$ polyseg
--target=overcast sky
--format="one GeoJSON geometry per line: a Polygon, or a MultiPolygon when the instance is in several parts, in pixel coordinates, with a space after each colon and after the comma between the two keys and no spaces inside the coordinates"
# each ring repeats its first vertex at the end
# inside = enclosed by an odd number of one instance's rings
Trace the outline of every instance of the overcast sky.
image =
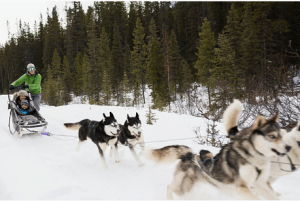
{"type": "MultiPolygon", "coordinates": [[[[11,34],[17,33],[17,27],[16,23],[20,20],[24,23],[24,22],[29,23],[32,32],[35,20],[38,24],[40,21],[40,13],[43,16],[44,24],[47,16],[47,9],[48,7],[51,14],[52,8],[56,5],[59,14],[59,18],[65,20],[65,14],[64,9],[66,4],[69,5],[73,2],[71,1],[51,1],[47,0],[31,1],[17,1],[13,0],[7,1],[0,0],[0,45],[4,45],[7,40],[8,42],[8,35],[7,20],[9,23],[9,30],[11,34]]],[[[88,6],[93,6],[93,1],[89,1],[85,0],[86,1],[80,1],[86,13],[88,6]]]]}

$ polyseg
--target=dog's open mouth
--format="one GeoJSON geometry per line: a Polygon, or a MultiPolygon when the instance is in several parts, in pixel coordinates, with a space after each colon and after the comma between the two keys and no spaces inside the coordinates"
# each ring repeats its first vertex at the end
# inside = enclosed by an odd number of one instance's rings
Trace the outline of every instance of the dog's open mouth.
{"type": "Polygon", "coordinates": [[[275,149],[270,149],[274,152],[279,156],[282,156],[280,157],[287,155],[285,153],[281,153],[279,152],[275,149]]]}

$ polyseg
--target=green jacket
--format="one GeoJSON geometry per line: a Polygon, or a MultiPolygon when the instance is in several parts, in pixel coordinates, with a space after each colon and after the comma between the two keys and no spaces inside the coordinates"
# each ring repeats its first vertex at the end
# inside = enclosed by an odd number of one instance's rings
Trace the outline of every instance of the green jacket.
{"type": "Polygon", "coordinates": [[[32,76],[30,76],[26,74],[25,74],[22,76],[11,84],[11,85],[16,86],[14,87],[21,85],[24,81],[26,86],[27,85],[28,85],[31,93],[34,94],[40,94],[41,92],[41,82],[42,76],[40,74],[36,74],[32,76]]]}

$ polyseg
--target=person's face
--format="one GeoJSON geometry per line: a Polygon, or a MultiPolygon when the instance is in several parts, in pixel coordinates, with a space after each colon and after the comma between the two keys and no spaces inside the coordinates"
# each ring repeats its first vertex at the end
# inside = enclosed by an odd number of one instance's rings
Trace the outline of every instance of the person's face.
{"type": "Polygon", "coordinates": [[[29,73],[32,75],[34,75],[35,71],[35,68],[33,67],[29,67],[31,68],[28,68],[29,73]]]}
{"type": "Polygon", "coordinates": [[[20,100],[22,101],[26,99],[26,96],[20,96],[20,100]]]}
{"type": "Polygon", "coordinates": [[[28,107],[24,104],[20,106],[22,107],[22,109],[26,110],[28,107]]]}

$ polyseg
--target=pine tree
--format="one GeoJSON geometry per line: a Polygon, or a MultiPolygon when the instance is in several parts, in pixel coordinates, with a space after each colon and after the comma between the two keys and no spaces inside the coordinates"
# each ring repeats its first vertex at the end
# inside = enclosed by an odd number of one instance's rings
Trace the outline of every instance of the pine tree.
{"type": "Polygon", "coordinates": [[[208,90],[209,104],[210,105],[211,105],[211,101],[210,99],[211,93],[210,89],[211,85],[210,80],[211,75],[211,71],[215,66],[215,51],[214,53],[215,43],[214,34],[211,30],[210,23],[205,17],[202,27],[202,32],[199,33],[200,39],[200,44],[198,48],[198,53],[195,54],[199,57],[198,58],[196,62],[195,67],[198,71],[197,75],[198,79],[202,85],[206,86],[208,90]]]}
{"type": "Polygon", "coordinates": [[[121,100],[120,98],[122,106],[128,107],[129,106],[134,106],[130,104],[131,102],[130,94],[131,92],[129,80],[126,72],[124,72],[123,80],[122,81],[120,86],[121,92],[121,100]]]}
{"type": "Polygon", "coordinates": [[[145,36],[144,29],[141,23],[141,20],[138,18],[136,22],[136,28],[134,29],[133,36],[133,50],[131,53],[131,57],[132,73],[134,81],[134,86],[135,86],[134,90],[135,98],[134,102],[137,103],[137,100],[139,100],[139,93],[140,89],[142,90],[143,102],[144,104],[145,102],[145,78],[146,60],[147,54],[145,40],[144,42],[145,36]]]}
{"type": "Polygon", "coordinates": [[[75,63],[74,64],[75,69],[74,86],[74,94],[77,96],[83,95],[83,68],[82,64],[83,60],[81,53],[78,53],[75,59],[75,63]]]}
{"type": "Polygon", "coordinates": [[[50,94],[51,104],[56,106],[61,105],[63,104],[62,95],[62,88],[63,88],[61,68],[61,60],[59,56],[57,51],[55,50],[53,54],[51,68],[47,70],[51,72],[48,75],[50,76],[48,80],[48,81],[50,84],[48,87],[49,92],[50,94]]]}
{"type": "Polygon", "coordinates": [[[253,15],[253,19],[255,26],[255,30],[260,46],[260,67],[263,72],[259,76],[263,82],[262,87],[262,94],[264,98],[264,102],[267,103],[269,98],[277,98],[278,90],[278,84],[276,79],[274,79],[281,70],[280,65],[276,64],[278,60],[278,54],[276,54],[274,50],[276,49],[278,43],[274,41],[273,33],[274,34],[269,15],[272,7],[272,2],[253,2],[253,9],[254,7],[253,15]]]}
{"type": "Polygon", "coordinates": [[[182,60],[182,59],[176,37],[175,33],[172,29],[169,43],[169,47],[170,67],[170,77],[172,88],[172,93],[174,93],[174,99],[176,99],[176,93],[180,92],[183,87],[181,86],[184,84],[183,81],[183,77],[185,69],[184,68],[181,64],[182,60]]]}
{"type": "MultiPolygon", "coordinates": [[[[56,5],[52,11],[52,17],[48,16],[47,23],[45,27],[45,43],[43,51],[43,64],[46,68],[49,64],[51,64],[53,54],[55,50],[57,51],[58,55],[63,56],[63,39],[62,32],[58,17],[57,9],[56,5]]],[[[41,73],[46,74],[42,70],[41,73]]],[[[47,70],[47,69],[48,68],[44,69],[47,70]]]]}
{"type": "Polygon", "coordinates": [[[170,49],[169,44],[170,46],[169,41],[169,37],[167,31],[164,32],[163,45],[164,62],[165,70],[166,68],[167,82],[168,93],[170,96],[171,92],[171,85],[174,84],[174,83],[171,84],[170,79],[171,75],[170,74],[172,73],[170,69],[170,52],[169,47],[170,49]]]}
{"type": "Polygon", "coordinates": [[[66,55],[70,63],[71,69],[72,67],[72,73],[74,70],[74,63],[78,54],[81,53],[81,55],[83,55],[87,49],[87,26],[85,22],[86,21],[86,17],[80,1],[74,1],[73,4],[73,8],[69,8],[67,11],[67,21],[66,40],[67,50],[66,55]]]}
{"type": "Polygon", "coordinates": [[[96,35],[96,25],[94,20],[95,16],[95,15],[92,8],[90,7],[89,7],[87,15],[88,19],[88,24],[87,28],[88,32],[87,34],[88,40],[88,44],[89,66],[89,70],[90,75],[88,75],[88,79],[89,83],[93,83],[89,85],[89,89],[88,95],[90,99],[91,102],[92,98],[94,102],[99,102],[99,91],[101,87],[101,82],[102,82],[100,77],[101,71],[99,62],[100,58],[99,57],[100,53],[100,49],[99,44],[100,42],[96,35]]]}
{"type": "Polygon", "coordinates": [[[47,73],[47,77],[44,83],[43,84],[43,90],[42,92],[43,100],[49,105],[57,106],[59,102],[59,98],[58,96],[59,90],[55,87],[57,87],[57,84],[54,78],[52,69],[51,65],[48,65],[47,73]]]}
{"type": "Polygon", "coordinates": [[[52,63],[52,72],[55,79],[57,81],[58,78],[61,77],[62,73],[61,66],[61,60],[56,49],[55,50],[53,54],[52,61],[51,65],[52,63]]]}
{"type": "Polygon", "coordinates": [[[256,96],[256,95],[252,93],[254,85],[257,85],[259,79],[259,75],[263,74],[262,73],[262,69],[260,66],[260,46],[259,41],[255,32],[255,25],[253,19],[252,7],[251,6],[252,2],[248,2],[244,4],[245,10],[245,11],[242,23],[243,30],[242,37],[243,38],[241,46],[242,48],[242,54],[241,65],[243,66],[243,70],[245,79],[246,91],[248,96],[248,100],[251,102],[255,102],[256,96]],[[257,81],[254,80],[258,79],[257,81]]]}
{"type": "Polygon", "coordinates": [[[63,85],[62,89],[62,93],[64,104],[66,104],[71,101],[71,94],[70,96],[73,87],[72,87],[74,82],[73,77],[70,71],[69,63],[66,56],[64,56],[62,68],[62,81],[63,85]]]}
{"type": "Polygon", "coordinates": [[[152,89],[151,96],[152,96],[152,100],[154,103],[154,108],[157,108],[161,110],[166,106],[168,105],[170,100],[169,99],[168,91],[166,77],[166,73],[165,69],[163,65],[163,61],[162,50],[159,43],[156,39],[152,39],[152,43],[151,41],[149,56],[148,55],[147,71],[146,75],[148,80],[149,88],[152,89]]]}
{"type": "Polygon", "coordinates": [[[106,74],[106,70],[104,70],[103,75],[103,81],[102,79],[103,84],[102,91],[102,97],[101,101],[103,105],[107,105],[107,106],[111,105],[112,92],[111,88],[110,79],[107,73],[106,74]]]}
{"type": "Polygon", "coordinates": [[[243,99],[243,86],[244,80],[243,80],[241,68],[237,66],[235,61],[236,57],[235,46],[224,32],[219,35],[218,42],[218,48],[215,49],[216,59],[216,67],[212,71],[212,77],[211,81],[218,90],[214,93],[213,97],[216,108],[214,109],[218,109],[219,107],[224,108],[226,107],[227,103],[232,102],[234,98],[239,99],[243,99]]]}
{"type": "Polygon", "coordinates": [[[156,122],[158,119],[154,116],[156,116],[155,113],[152,112],[150,105],[149,105],[148,109],[149,108],[147,112],[146,113],[146,123],[152,125],[153,125],[153,122],[156,122]]]}
{"type": "MultiPolygon", "coordinates": [[[[100,36],[99,43],[99,53],[98,57],[99,57],[98,63],[99,68],[99,72],[98,76],[101,82],[99,90],[100,89],[97,94],[99,94],[99,91],[102,91],[103,89],[103,79],[104,71],[109,72],[113,71],[112,62],[112,54],[109,45],[110,42],[107,34],[104,28],[103,28],[100,36]]],[[[95,101],[100,101],[100,97],[96,97],[95,101]]],[[[107,81],[111,82],[111,80],[109,78],[107,81]]],[[[109,83],[110,85],[112,84],[110,83],[109,83]]],[[[108,74],[107,76],[109,76],[108,74]]]]}
{"type": "Polygon", "coordinates": [[[178,89],[180,93],[181,94],[185,93],[188,94],[188,98],[189,96],[192,80],[192,73],[189,65],[183,58],[180,63],[180,70],[181,74],[179,82],[179,89],[178,89]]]}
{"type": "Polygon", "coordinates": [[[94,83],[92,79],[92,70],[88,56],[85,54],[84,53],[82,64],[82,72],[83,70],[82,78],[83,82],[82,87],[84,95],[85,95],[89,98],[90,102],[90,103],[94,103],[93,96],[92,98],[93,93],[92,88],[93,90],[94,83]]]}
{"type": "Polygon", "coordinates": [[[157,35],[157,31],[154,19],[152,17],[151,20],[149,24],[149,35],[147,37],[147,51],[149,52],[151,41],[153,39],[159,40],[158,36],[157,35]]]}
{"type": "Polygon", "coordinates": [[[111,80],[112,88],[114,96],[115,96],[118,103],[121,101],[119,101],[120,95],[120,89],[119,91],[120,82],[124,73],[124,59],[123,46],[121,42],[122,40],[117,23],[115,22],[114,26],[114,30],[112,48],[112,67],[113,67],[111,71],[108,71],[105,73],[109,73],[109,76],[111,80]]]}
{"type": "Polygon", "coordinates": [[[243,78],[242,69],[240,65],[241,55],[241,33],[240,18],[238,15],[237,8],[236,10],[233,3],[231,9],[227,18],[227,24],[223,32],[219,35],[218,42],[218,48],[215,49],[216,59],[216,67],[212,71],[212,75],[211,84],[218,89],[214,94],[214,100],[217,110],[219,106],[220,108],[226,107],[228,102],[232,102],[234,98],[242,99],[243,97],[244,80],[243,78]],[[219,78],[222,77],[222,79],[219,78]]]}

